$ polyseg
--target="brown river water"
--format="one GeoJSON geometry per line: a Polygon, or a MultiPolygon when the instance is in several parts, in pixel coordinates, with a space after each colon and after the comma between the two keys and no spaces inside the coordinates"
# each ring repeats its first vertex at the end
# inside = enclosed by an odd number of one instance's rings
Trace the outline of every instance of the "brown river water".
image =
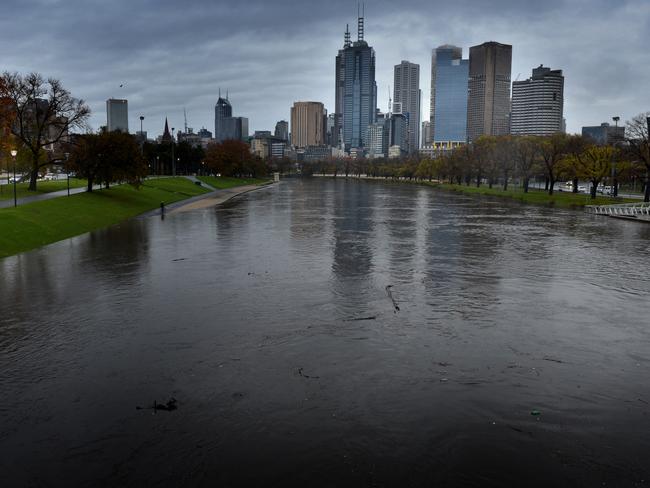
{"type": "Polygon", "coordinates": [[[515,202],[441,192],[427,187],[373,182],[296,178],[247,194],[216,208],[133,220],[0,261],[0,483],[5,486],[641,486],[650,485],[650,225],[604,218],[574,211],[522,205],[515,202]]]}

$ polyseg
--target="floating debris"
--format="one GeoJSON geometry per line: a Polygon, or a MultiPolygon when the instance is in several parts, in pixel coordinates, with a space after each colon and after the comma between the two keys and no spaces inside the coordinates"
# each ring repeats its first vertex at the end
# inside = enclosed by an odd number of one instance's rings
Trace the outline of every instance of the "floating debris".
{"type": "Polygon", "coordinates": [[[345,322],[358,321],[362,321],[375,320],[376,318],[376,316],[370,316],[366,317],[358,317],[346,319],[344,320],[345,322]]]}
{"type": "Polygon", "coordinates": [[[395,310],[395,312],[400,311],[400,309],[395,299],[393,298],[392,293],[390,289],[392,288],[392,285],[389,285],[385,287],[388,296],[392,302],[395,310]]]}
{"type": "Polygon", "coordinates": [[[173,262],[182,261],[186,260],[186,258],[177,258],[172,260],[173,262]]]}
{"type": "Polygon", "coordinates": [[[317,376],[308,375],[303,372],[303,368],[302,367],[298,369],[298,374],[303,377],[305,378],[312,379],[318,379],[321,377],[317,376]]]}
{"type": "Polygon", "coordinates": [[[541,415],[541,411],[535,409],[530,412],[532,416],[539,416],[541,415]]]}
{"type": "Polygon", "coordinates": [[[159,410],[166,411],[172,411],[177,409],[177,400],[171,396],[170,400],[165,403],[159,403],[156,401],[154,401],[153,405],[149,407],[144,407],[136,406],[136,410],[151,409],[155,411],[159,410]]]}

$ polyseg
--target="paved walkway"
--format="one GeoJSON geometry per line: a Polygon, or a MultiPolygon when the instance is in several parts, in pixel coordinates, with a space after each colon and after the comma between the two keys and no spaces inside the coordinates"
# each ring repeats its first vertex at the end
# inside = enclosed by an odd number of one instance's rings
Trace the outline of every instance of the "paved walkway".
{"type": "MultiPolygon", "coordinates": [[[[20,198],[17,199],[17,204],[19,205],[52,199],[64,196],[67,196],[67,189],[48,193],[42,193],[20,198]]],[[[13,198],[6,200],[0,200],[0,208],[8,208],[14,206],[14,202],[13,198]]],[[[70,188],[70,194],[84,193],[87,189],[85,186],[80,188],[70,188]]],[[[93,189],[100,189],[100,187],[96,185],[93,189]]]]}

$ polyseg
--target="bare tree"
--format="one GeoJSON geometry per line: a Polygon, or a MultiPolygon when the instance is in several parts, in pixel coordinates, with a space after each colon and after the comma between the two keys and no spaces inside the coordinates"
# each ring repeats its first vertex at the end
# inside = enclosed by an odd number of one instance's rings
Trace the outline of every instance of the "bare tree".
{"type": "Polygon", "coordinates": [[[12,133],[31,153],[31,164],[29,190],[36,190],[38,172],[41,167],[54,162],[62,162],[61,158],[58,159],[49,152],[47,157],[44,161],[42,155],[44,149],[53,149],[55,145],[65,140],[72,129],[87,129],[86,122],[90,114],[90,110],[83,100],[74,98],[61,84],[59,80],[49,78],[46,82],[40,74],[33,73],[23,76],[17,73],[4,72],[0,79],[0,99],[5,99],[8,109],[3,111],[2,116],[8,118],[12,133]]]}
{"type": "Polygon", "coordinates": [[[626,123],[626,136],[628,143],[628,148],[632,160],[643,163],[646,169],[646,174],[644,198],[644,202],[650,202],[650,138],[649,133],[650,129],[648,119],[650,112],[638,115],[626,123]]]}
{"type": "Polygon", "coordinates": [[[523,188],[524,194],[528,192],[531,175],[532,175],[535,169],[539,155],[539,140],[534,136],[521,136],[514,139],[514,154],[516,165],[516,170],[523,180],[523,188]]]}

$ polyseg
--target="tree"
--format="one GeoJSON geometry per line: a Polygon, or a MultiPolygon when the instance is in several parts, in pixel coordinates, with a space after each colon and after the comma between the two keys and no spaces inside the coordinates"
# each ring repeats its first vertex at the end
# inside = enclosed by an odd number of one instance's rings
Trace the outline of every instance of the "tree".
{"type": "Polygon", "coordinates": [[[86,178],[88,183],[88,191],[92,193],[93,185],[97,183],[103,183],[107,188],[111,183],[125,181],[135,186],[139,185],[141,181],[148,173],[148,167],[135,138],[130,134],[117,131],[113,132],[103,132],[96,134],[89,134],[77,136],[71,152],[71,156],[68,162],[68,169],[76,171],[77,175],[86,178]]]}
{"type": "Polygon", "coordinates": [[[538,139],[533,136],[523,136],[515,138],[513,151],[518,174],[520,175],[523,180],[523,189],[524,193],[528,193],[530,179],[535,169],[539,152],[539,146],[538,139]]]}
{"type": "Polygon", "coordinates": [[[563,159],[560,164],[562,171],[562,173],[571,178],[572,182],[572,192],[578,194],[579,179],[582,175],[583,169],[581,165],[582,156],[589,147],[589,140],[580,135],[571,135],[567,137],[567,152],[568,156],[563,159]]]}
{"type": "Polygon", "coordinates": [[[43,149],[55,147],[55,145],[66,140],[72,129],[85,129],[90,110],[83,100],[74,98],[62,85],[59,80],[50,78],[45,81],[39,73],[31,73],[23,77],[19,74],[4,72],[0,79],[0,99],[4,99],[8,109],[2,112],[2,117],[8,117],[12,133],[31,153],[31,162],[29,190],[36,191],[39,168],[54,162],[62,163],[62,158],[51,155],[43,162],[41,155],[43,149]]]}
{"type": "Polygon", "coordinates": [[[581,152],[577,152],[570,155],[566,159],[575,170],[577,177],[585,178],[591,182],[590,194],[592,199],[596,198],[597,187],[605,177],[611,173],[612,161],[616,154],[616,149],[611,146],[604,146],[590,145],[581,152]]]}
{"type": "Polygon", "coordinates": [[[633,161],[642,163],[645,167],[646,171],[644,199],[644,202],[650,202],[650,137],[647,117],[650,117],[650,112],[646,112],[638,115],[626,123],[626,136],[628,143],[628,149],[630,156],[633,161]]]}
{"type": "Polygon", "coordinates": [[[543,139],[539,147],[539,151],[545,167],[547,177],[549,181],[549,186],[548,193],[552,196],[554,189],[554,185],[558,178],[561,172],[561,164],[567,153],[568,145],[568,135],[561,133],[557,133],[543,139]]]}

